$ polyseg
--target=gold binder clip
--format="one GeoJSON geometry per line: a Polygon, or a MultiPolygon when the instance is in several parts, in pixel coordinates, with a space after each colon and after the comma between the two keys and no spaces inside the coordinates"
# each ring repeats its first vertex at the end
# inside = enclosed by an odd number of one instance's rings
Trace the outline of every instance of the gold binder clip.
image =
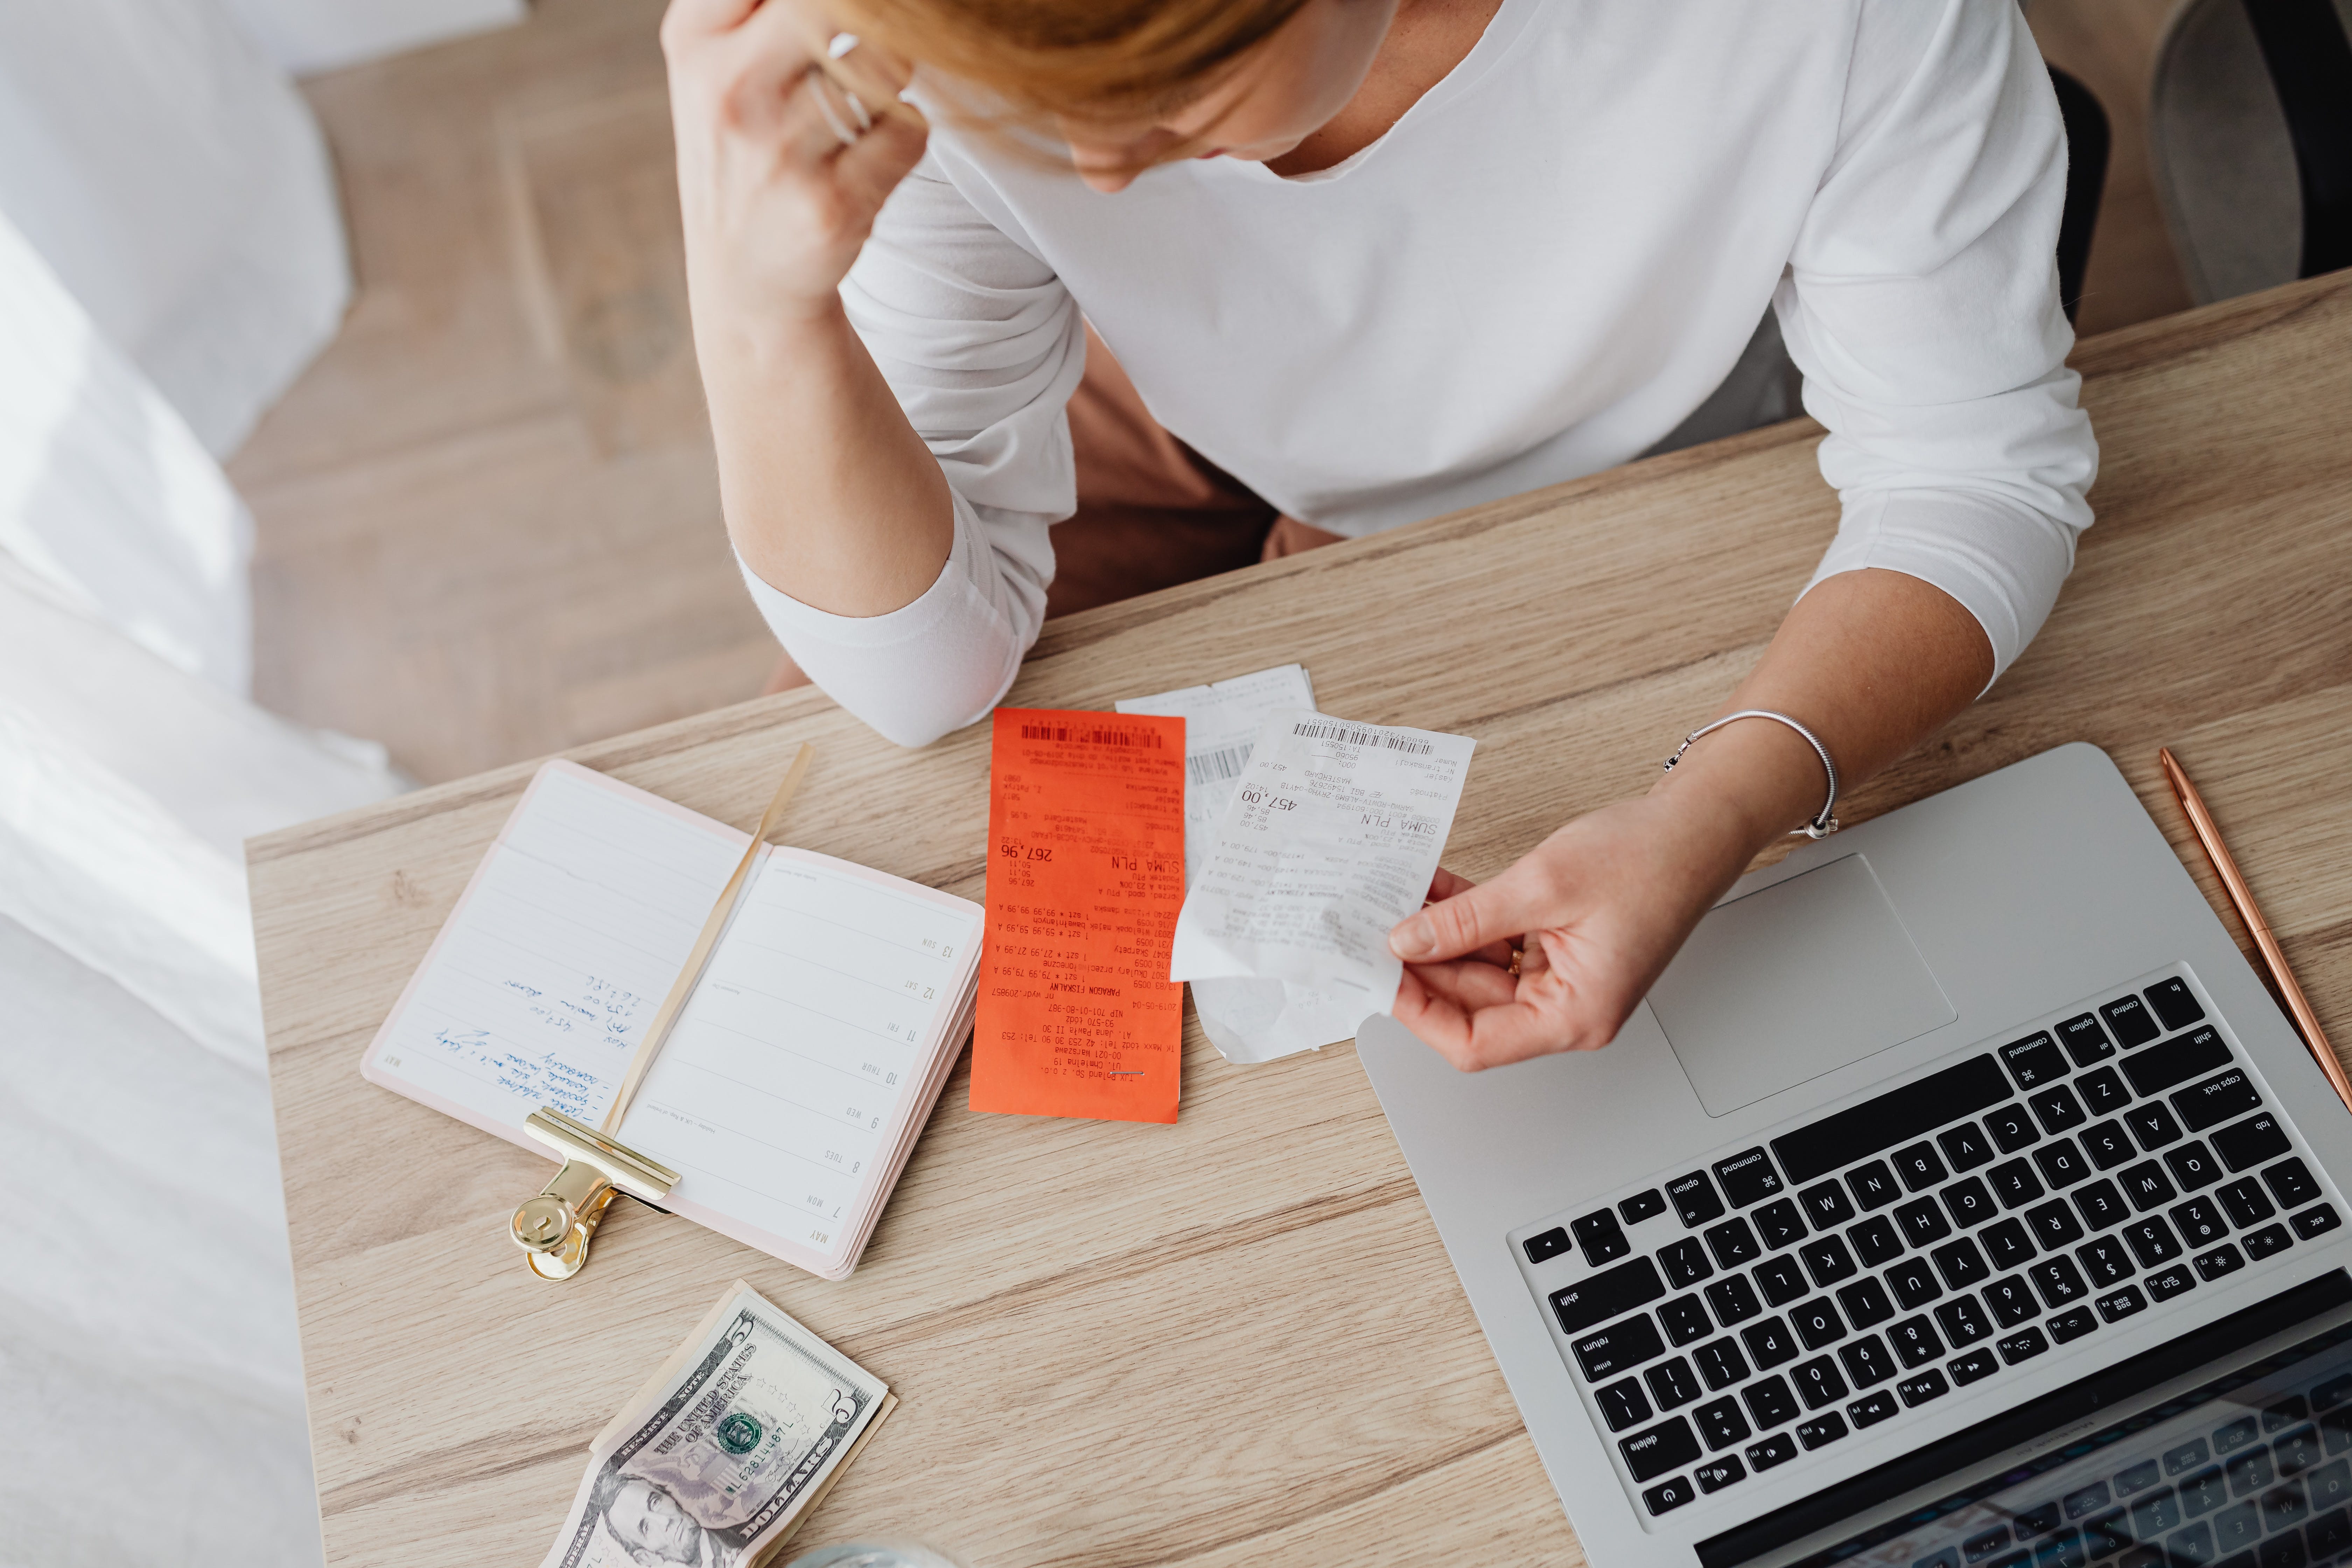
{"type": "Polygon", "coordinates": [[[741,860],[717,900],[685,964],[639,1043],[600,1127],[593,1128],[549,1107],[530,1115],[524,1130],[564,1158],[557,1176],[512,1214],[509,1234],[535,1274],[551,1280],[569,1279],[583,1268],[593,1236],[614,1197],[622,1192],[656,1207],[678,1180],[677,1173],[618,1142],[614,1135],[696,985],[746,886],[757,855],[797,788],[814,753],[804,743],[787,770],[741,860]]]}

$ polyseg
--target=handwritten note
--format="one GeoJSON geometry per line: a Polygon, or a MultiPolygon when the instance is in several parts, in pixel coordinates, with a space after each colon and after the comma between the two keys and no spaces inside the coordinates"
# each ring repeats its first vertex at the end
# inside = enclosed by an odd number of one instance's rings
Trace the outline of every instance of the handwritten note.
{"type": "Polygon", "coordinates": [[[971,1104],[975,1110],[1163,1122],[1176,1121],[1181,1081],[1181,987],[1169,979],[1170,941],[1184,894],[1184,721],[1089,712],[1000,709],[993,719],[986,938],[974,1039],[971,1104]]]}

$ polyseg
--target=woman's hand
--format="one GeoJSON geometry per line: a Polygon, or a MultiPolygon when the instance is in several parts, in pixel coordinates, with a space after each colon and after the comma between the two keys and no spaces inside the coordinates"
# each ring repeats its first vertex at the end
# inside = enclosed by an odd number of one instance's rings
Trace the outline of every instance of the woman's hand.
{"type": "Polygon", "coordinates": [[[910,74],[904,64],[866,45],[826,63],[839,87],[823,81],[817,68],[836,31],[810,0],[672,0],[660,31],[669,74],[688,279],[698,340],[713,330],[744,331],[832,316],[839,310],[838,290],[887,195],[920,158],[927,138],[919,117],[897,100],[910,74]],[[872,126],[845,144],[837,127],[856,132],[858,117],[843,87],[854,89],[872,126]]]}

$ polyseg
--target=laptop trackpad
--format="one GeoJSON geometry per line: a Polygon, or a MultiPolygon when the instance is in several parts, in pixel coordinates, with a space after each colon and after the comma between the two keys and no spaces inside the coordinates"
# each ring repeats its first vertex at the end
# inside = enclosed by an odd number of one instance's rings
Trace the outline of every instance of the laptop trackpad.
{"type": "Polygon", "coordinates": [[[1705,1110],[1716,1118],[1949,1023],[1958,1016],[1909,936],[1864,855],[1855,853],[1717,907],[1704,919],[1648,995],[1651,1007],[1705,1110]]]}

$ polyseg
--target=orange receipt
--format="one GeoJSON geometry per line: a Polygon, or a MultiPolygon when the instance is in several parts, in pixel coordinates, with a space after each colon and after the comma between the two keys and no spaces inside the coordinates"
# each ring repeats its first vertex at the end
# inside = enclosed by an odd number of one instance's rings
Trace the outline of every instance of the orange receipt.
{"type": "Polygon", "coordinates": [[[1181,1058],[1181,984],[1169,979],[1172,934],[1184,898],[1184,720],[1099,712],[998,709],[993,725],[986,928],[974,1037],[970,1102],[973,1110],[1161,1122],[1177,1118],[1181,1058]]]}

